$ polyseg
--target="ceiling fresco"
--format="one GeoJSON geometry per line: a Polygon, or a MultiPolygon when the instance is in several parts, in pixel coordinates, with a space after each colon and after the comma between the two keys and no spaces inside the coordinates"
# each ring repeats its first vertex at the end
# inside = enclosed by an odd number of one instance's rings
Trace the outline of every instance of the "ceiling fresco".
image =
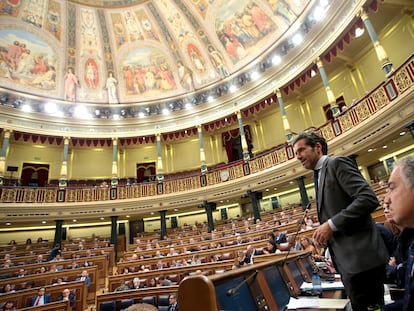
{"type": "Polygon", "coordinates": [[[58,100],[92,103],[140,103],[181,96],[218,83],[254,65],[255,60],[278,42],[295,22],[302,19],[314,0],[204,0],[112,1],[4,0],[0,2],[0,86],[58,100]]]}

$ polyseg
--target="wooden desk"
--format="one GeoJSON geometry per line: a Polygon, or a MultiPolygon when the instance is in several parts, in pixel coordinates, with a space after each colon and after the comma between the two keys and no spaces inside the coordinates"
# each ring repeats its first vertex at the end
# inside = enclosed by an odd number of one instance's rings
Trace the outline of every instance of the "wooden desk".
{"type": "Polygon", "coordinates": [[[57,302],[52,302],[44,305],[28,307],[19,309],[19,311],[72,311],[72,307],[70,305],[69,301],[55,301],[57,302]]]}
{"type": "Polygon", "coordinates": [[[33,282],[36,287],[43,286],[48,286],[54,283],[58,277],[69,282],[73,281],[80,276],[83,270],[86,270],[88,273],[91,281],[88,289],[88,293],[87,297],[88,301],[95,301],[96,294],[97,288],[97,284],[98,266],[91,266],[75,269],[69,269],[51,273],[47,273],[31,275],[21,278],[14,277],[7,279],[0,279],[0,285],[1,287],[8,283],[14,284],[21,290],[17,290],[16,293],[21,293],[24,289],[28,281],[33,282]]]}
{"type": "Polygon", "coordinates": [[[23,268],[25,269],[27,273],[26,277],[33,275],[42,267],[45,267],[48,271],[54,263],[57,267],[61,267],[61,271],[66,271],[67,267],[74,261],[82,267],[86,260],[90,265],[94,265],[98,266],[98,287],[105,287],[106,278],[108,274],[108,261],[105,255],[100,256],[96,256],[80,258],[76,260],[67,259],[62,261],[52,261],[41,263],[23,265],[11,267],[12,268],[1,269],[1,274],[5,275],[9,275],[9,278],[15,277],[20,269],[23,268]]]}
{"type": "Polygon", "coordinates": [[[167,286],[155,288],[140,289],[136,290],[131,290],[119,292],[114,292],[102,294],[97,295],[96,306],[96,311],[100,311],[101,303],[108,301],[115,301],[117,305],[117,310],[119,310],[119,305],[121,300],[126,299],[134,299],[136,303],[140,303],[144,297],[155,297],[155,302],[157,305],[157,300],[160,295],[168,295],[172,293],[178,293],[178,286],[176,285],[174,286],[167,286]]]}
{"type": "MultiPolygon", "coordinates": [[[[87,306],[87,290],[85,282],[76,281],[74,282],[69,282],[64,284],[44,286],[47,294],[51,295],[52,301],[56,301],[61,294],[63,290],[67,288],[70,290],[75,292],[75,304],[74,306],[75,310],[84,310],[87,306]]],[[[38,294],[39,287],[35,287],[33,288],[27,289],[4,295],[0,295],[0,302],[13,301],[17,309],[24,308],[29,306],[32,298],[38,294]]],[[[36,306],[36,310],[40,310],[37,307],[41,306],[36,306]]],[[[50,309],[44,309],[47,310],[52,310],[50,309]]]]}

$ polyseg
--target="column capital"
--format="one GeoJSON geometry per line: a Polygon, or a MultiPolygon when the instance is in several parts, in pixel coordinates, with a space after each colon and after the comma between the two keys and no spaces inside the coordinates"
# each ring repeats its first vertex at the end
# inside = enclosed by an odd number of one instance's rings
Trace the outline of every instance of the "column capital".
{"type": "Polygon", "coordinates": [[[273,91],[275,95],[279,98],[280,97],[282,97],[281,92],[279,88],[278,88],[273,91]]]}
{"type": "Polygon", "coordinates": [[[366,20],[369,19],[369,17],[366,11],[362,8],[361,9],[358,13],[357,16],[360,16],[363,22],[364,21],[366,20]]]}
{"type": "Polygon", "coordinates": [[[65,145],[68,144],[69,144],[71,137],[67,136],[64,136],[63,139],[65,145]]]}
{"type": "Polygon", "coordinates": [[[317,57],[314,62],[317,66],[319,68],[323,67],[323,64],[320,58],[321,57],[317,57]]]}
{"type": "Polygon", "coordinates": [[[117,144],[118,142],[118,137],[112,137],[112,140],[113,144],[117,144]]]}
{"type": "Polygon", "coordinates": [[[200,124],[196,125],[198,133],[202,132],[202,126],[203,125],[200,124]]]}
{"type": "Polygon", "coordinates": [[[236,114],[238,119],[241,119],[242,118],[241,113],[241,112],[242,111],[239,110],[235,111],[235,113],[236,114]]]}
{"type": "Polygon", "coordinates": [[[8,128],[6,128],[3,130],[4,134],[4,138],[10,138],[11,134],[12,134],[13,130],[8,128]]]}

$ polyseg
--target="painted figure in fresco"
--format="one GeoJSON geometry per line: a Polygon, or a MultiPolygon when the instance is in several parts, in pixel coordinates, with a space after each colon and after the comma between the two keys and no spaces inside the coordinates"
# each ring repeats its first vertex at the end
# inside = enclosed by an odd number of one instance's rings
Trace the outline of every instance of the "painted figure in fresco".
{"type": "Polygon", "coordinates": [[[153,31],[152,26],[150,22],[146,16],[145,18],[141,20],[141,24],[143,28],[146,32],[147,33],[149,38],[151,39],[158,40],[158,38],[155,32],[153,31]]]}
{"type": "Polygon", "coordinates": [[[125,70],[125,78],[127,90],[130,92],[133,92],[134,90],[134,74],[131,68],[131,66],[127,66],[125,70]]]}
{"type": "Polygon", "coordinates": [[[264,36],[269,33],[273,30],[273,25],[268,17],[261,8],[260,8],[254,3],[252,3],[247,5],[247,6],[250,11],[253,21],[257,27],[262,36],[264,36]]]}
{"type": "Polygon", "coordinates": [[[66,100],[75,101],[76,99],[76,86],[80,87],[79,81],[73,71],[73,68],[69,67],[67,72],[64,77],[65,85],[64,92],[64,96],[66,100]]]}
{"type": "Polygon", "coordinates": [[[194,88],[192,74],[191,70],[184,66],[183,62],[182,61],[178,61],[177,63],[178,69],[178,73],[180,80],[181,85],[185,88],[185,89],[190,90],[194,88]]]}
{"type": "Polygon", "coordinates": [[[205,70],[204,62],[201,55],[200,55],[199,51],[196,51],[195,48],[191,47],[189,53],[190,58],[192,61],[196,69],[200,72],[204,72],[205,70]]]}
{"type": "Polygon", "coordinates": [[[281,16],[286,22],[289,25],[293,23],[297,17],[293,11],[292,11],[290,6],[288,2],[285,0],[268,0],[268,1],[274,12],[275,13],[281,16]]]}
{"type": "Polygon", "coordinates": [[[31,68],[31,73],[34,74],[42,74],[46,72],[48,68],[47,60],[43,54],[38,54],[34,56],[34,66],[32,70],[31,68]]]}
{"type": "Polygon", "coordinates": [[[224,44],[227,52],[236,60],[238,60],[244,57],[247,53],[246,51],[240,43],[240,42],[235,39],[231,38],[227,36],[224,36],[224,44]]]}
{"type": "Polygon", "coordinates": [[[29,83],[30,85],[39,86],[43,88],[44,89],[54,89],[56,85],[56,71],[54,67],[55,66],[48,66],[48,68],[46,72],[42,74],[38,75],[30,82],[29,83]]]}
{"type": "Polygon", "coordinates": [[[18,66],[20,60],[21,54],[22,56],[23,51],[22,47],[19,41],[14,41],[13,45],[9,46],[8,49],[7,54],[7,58],[11,67],[12,70],[16,70],[18,66]]]}
{"type": "Polygon", "coordinates": [[[167,90],[176,89],[176,84],[171,71],[166,61],[164,60],[160,62],[159,69],[160,69],[157,75],[157,79],[159,79],[159,88],[163,90],[167,90]]]}
{"type": "Polygon", "coordinates": [[[219,52],[215,50],[213,46],[209,45],[208,48],[210,58],[217,72],[218,73],[223,76],[227,76],[229,74],[228,73],[225,67],[225,63],[224,60],[222,56],[219,52]]]}
{"type": "Polygon", "coordinates": [[[88,87],[92,88],[96,88],[95,82],[96,80],[96,69],[94,65],[91,61],[89,61],[86,66],[86,69],[85,76],[88,87]]]}
{"type": "Polygon", "coordinates": [[[117,95],[117,87],[118,81],[114,78],[113,73],[111,70],[109,73],[108,71],[108,76],[105,87],[108,93],[108,102],[111,104],[115,104],[119,103],[117,95]]]}

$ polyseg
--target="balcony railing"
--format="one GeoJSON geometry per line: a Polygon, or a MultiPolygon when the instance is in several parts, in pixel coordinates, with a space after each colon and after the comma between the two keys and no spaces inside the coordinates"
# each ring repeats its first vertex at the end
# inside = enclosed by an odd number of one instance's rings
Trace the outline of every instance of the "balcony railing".
{"type": "MultiPolygon", "coordinates": [[[[205,174],[194,175],[165,181],[161,183],[156,182],[105,188],[96,187],[59,189],[59,188],[0,187],[0,203],[31,203],[84,202],[132,199],[194,190],[228,181],[235,180],[250,174],[260,172],[293,159],[294,155],[292,147],[286,143],[264,152],[248,161],[234,162],[205,174]]],[[[405,94],[414,85],[414,55],[412,55],[387,79],[333,120],[327,122],[318,129],[323,136],[329,141],[351,130],[356,126],[374,117],[377,112],[405,94]]]]}

